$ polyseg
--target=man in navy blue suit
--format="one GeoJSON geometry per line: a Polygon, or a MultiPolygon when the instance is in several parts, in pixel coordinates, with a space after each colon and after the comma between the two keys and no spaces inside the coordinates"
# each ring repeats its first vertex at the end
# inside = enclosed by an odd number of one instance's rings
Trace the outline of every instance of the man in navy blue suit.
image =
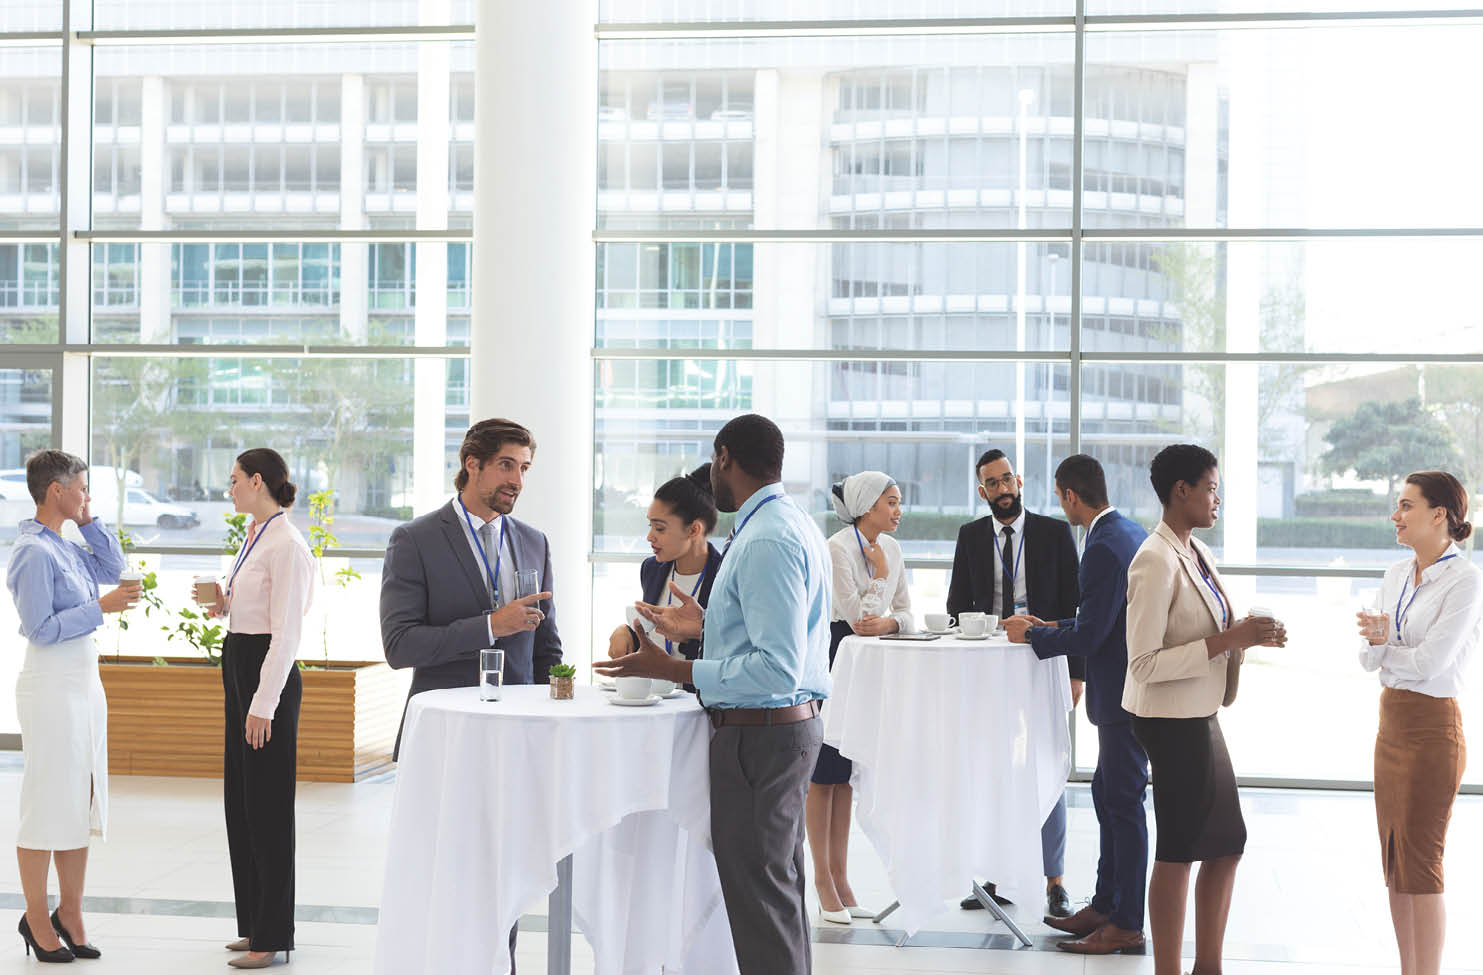
{"type": "Polygon", "coordinates": [[[1048,622],[1023,614],[1004,623],[1011,641],[1028,642],[1041,660],[1064,654],[1086,658],[1086,712],[1098,731],[1099,757],[1092,781],[1092,795],[1101,835],[1095,894],[1089,905],[1067,918],[1045,917],[1044,923],[1078,937],[1057,946],[1075,953],[1104,954],[1142,947],[1148,840],[1143,798],[1147,781],[1147,756],[1132,734],[1131,715],[1121,707],[1127,663],[1126,633],[1127,577],[1130,563],[1148,533],[1109,505],[1103,468],[1094,458],[1080,453],[1062,461],[1055,474],[1055,489],[1070,524],[1088,528],[1079,573],[1080,603],[1076,618],[1048,622]]]}

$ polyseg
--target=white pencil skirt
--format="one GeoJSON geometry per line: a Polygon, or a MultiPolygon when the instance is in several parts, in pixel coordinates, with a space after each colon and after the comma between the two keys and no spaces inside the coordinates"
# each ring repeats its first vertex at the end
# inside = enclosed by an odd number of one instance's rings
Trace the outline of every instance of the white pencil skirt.
{"type": "Polygon", "coordinates": [[[16,683],[17,712],[21,731],[24,767],[20,791],[18,847],[39,850],[71,850],[88,846],[91,834],[106,838],[108,801],[107,704],[100,677],[97,652],[92,634],[54,645],[28,644],[25,660],[16,683]]]}

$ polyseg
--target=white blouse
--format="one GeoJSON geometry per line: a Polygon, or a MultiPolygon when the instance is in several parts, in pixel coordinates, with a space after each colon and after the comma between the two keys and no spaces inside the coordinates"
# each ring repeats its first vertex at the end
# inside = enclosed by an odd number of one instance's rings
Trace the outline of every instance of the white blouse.
{"type": "Polygon", "coordinates": [[[1442,559],[1423,570],[1420,588],[1415,585],[1415,557],[1393,564],[1386,572],[1374,610],[1390,615],[1387,643],[1372,646],[1361,636],[1360,664],[1367,671],[1379,670],[1381,683],[1386,687],[1408,690],[1438,698],[1454,698],[1462,691],[1467,662],[1479,641],[1480,622],[1483,618],[1483,572],[1452,544],[1442,559]]]}
{"type": "Polygon", "coordinates": [[[848,526],[828,539],[833,569],[832,600],[832,620],[854,622],[866,615],[889,616],[897,621],[901,633],[912,633],[915,629],[904,569],[904,558],[899,544],[890,533],[882,532],[876,540],[885,553],[888,570],[885,579],[871,579],[872,566],[863,551],[854,526],[848,526]]]}
{"type": "Polygon", "coordinates": [[[267,523],[238,571],[226,606],[229,617],[228,631],[241,634],[271,634],[269,648],[260,670],[258,687],[249,706],[249,714],[272,720],[278,706],[280,694],[298,655],[304,619],[312,603],[317,580],[313,556],[299,530],[290,523],[286,514],[267,523]]]}

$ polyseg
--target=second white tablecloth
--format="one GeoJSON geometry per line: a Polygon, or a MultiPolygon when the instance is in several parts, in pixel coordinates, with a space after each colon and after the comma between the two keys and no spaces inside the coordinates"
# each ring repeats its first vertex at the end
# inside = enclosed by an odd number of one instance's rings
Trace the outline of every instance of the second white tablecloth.
{"type": "Polygon", "coordinates": [[[853,777],[859,824],[883,861],[897,897],[903,929],[912,934],[968,892],[973,876],[995,882],[1005,896],[1028,903],[1044,892],[1039,829],[1064,788],[1071,760],[1067,715],[1072,702],[1065,658],[1040,661],[1027,646],[995,641],[940,640],[924,644],[849,636],[840,644],[833,669],[833,694],[824,707],[824,740],[855,762],[853,777]]]}

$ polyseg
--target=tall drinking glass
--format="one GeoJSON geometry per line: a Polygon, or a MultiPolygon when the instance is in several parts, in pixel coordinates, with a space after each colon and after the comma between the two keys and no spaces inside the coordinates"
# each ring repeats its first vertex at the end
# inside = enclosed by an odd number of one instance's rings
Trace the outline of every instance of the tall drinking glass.
{"type": "Polygon", "coordinates": [[[533,569],[519,570],[516,574],[516,598],[522,598],[540,593],[540,574],[538,570],[533,569]]]}
{"type": "Polygon", "coordinates": [[[479,695],[481,701],[499,701],[501,697],[505,650],[492,648],[479,650],[479,695]]]}

